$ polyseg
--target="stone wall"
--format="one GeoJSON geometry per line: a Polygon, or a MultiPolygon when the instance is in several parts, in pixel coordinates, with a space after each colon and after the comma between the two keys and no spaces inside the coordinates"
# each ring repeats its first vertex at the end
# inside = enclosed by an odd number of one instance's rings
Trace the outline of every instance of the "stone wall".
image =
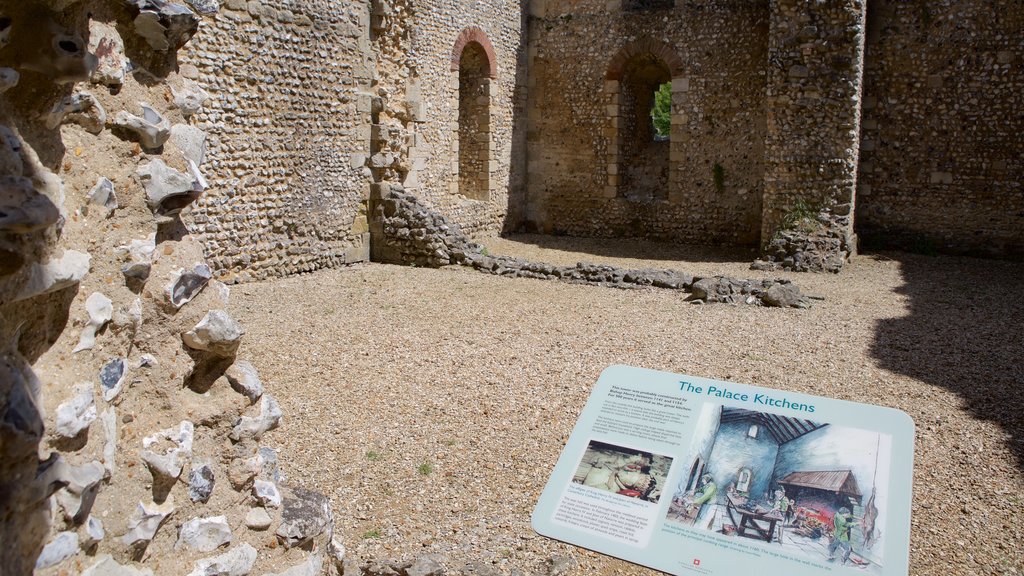
{"type": "Polygon", "coordinates": [[[201,199],[187,224],[204,244],[212,266],[227,281],[242,281],[305,272],[368,259],[365,205],[370,180],[364,166],[369,155],[370,86],[375,70],[369,43],[369,4],[326,0],[271,0],[256,2],[227,0],[221,10],[204,19],[198,36],[182,53],[182,74],[195,80],[212,95],[208,108],[199,114],[195,125],[209,133],[209,192],[201,199]]]}
{"type": "Polygon", "coordinates": [[[759,238],[764,171],[765,110],[765,66],[768,42],[768,2],[634,3],[625,10],[619,1],[532,1],[529,52],[528,184],[526,226],[551,234],[641,237],[700,243],[756,244],[759,238]],[[645,170],[647,177],[661,183],[660,170],[667,170],[667,190],[661,193],[639,193],[628,183],[644,176],[637,174],[634,149],[622,150],[636,134],[630,127],[647,120],[631,106],[630,75],[644,58],[665,72],[651,76],[651,83],[672,80],[672,128],[666,151],[654,142],[644,155],[660,165],[645,170]]]}
{"type": "Polygon", "coordinates": [[[922,251],[952,251],[983,255],[1024,256],[1024,98],[1024,13],[1019,2],[902,2],[879,0],[870,2],[866,61],[863,136],[856,217],[858,233],[869,246],[907,247],[922,251]]]}

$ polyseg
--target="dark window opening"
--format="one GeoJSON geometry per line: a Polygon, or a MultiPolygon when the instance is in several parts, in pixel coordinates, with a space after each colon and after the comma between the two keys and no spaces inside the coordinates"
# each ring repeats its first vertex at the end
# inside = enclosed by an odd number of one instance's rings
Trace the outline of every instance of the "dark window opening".
{"type": "Polygon", "coordinates": [[[489,199],[490,169],[490,95],[489,61],[486,53],[479,43],[471,42],[463,49],[459,66],[459,127],[458,132],[459,146],[458,161],[459,167],[458,190],[461,195],[474,200],[485,200],[489,199]]]}
{"type": "Polygon", "coordinates": [[[642,11],[674,8],[675,0],[623,0],[622,7],[623,11],[642,11]]]}
{"type": "Polygon", "coordinates": [[[668,198],[670,132],[671,76],[667,65],[659,58],[650,54],[636,56],[625,64],[621,81],[620,104],[620,172],[621,177],[620,192],[622,196],[636,200],[658,200],[668,198]],[[660,119],[656,121],[653,112],[668,105],[667,114],[660,114],[660,119]]]}

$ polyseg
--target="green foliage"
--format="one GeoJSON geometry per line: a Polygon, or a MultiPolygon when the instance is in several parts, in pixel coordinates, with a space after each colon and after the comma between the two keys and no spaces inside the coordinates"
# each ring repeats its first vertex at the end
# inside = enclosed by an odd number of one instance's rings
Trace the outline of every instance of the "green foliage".
{"type": "Polygon", "coordinates": [[[366,453],[366,458],[371,461],[378,461],[382,459],[382,455],[380,453],[371,450],[366,453]]]}
{"type": "Polygon", "coordinates": [[[372,529],[362,534],[362,539],[376,539],[381,538],[382,535],[379,529],[372,529]]]}
{"type": "Polygon", "coordinates": [[[816,218],[817,210],[809,204],[804,199],[799,199],[795,201],[792,209],[783,217],[781,224],[781,230],[791,230],[801,228],[807,228],[807,232],[813,230],[816,218]]]}
{"type": "Polygon", "coordinates": [[[426,476],[432,473],[433,469],[432,465],[428,462],[423,462],[417,469],[420,475],[426,476]]]}
{"type": "Polygon", "coordinates": [[[654,104],[651,111],[651,116],[653,123],[656,137],[661,138],[667,138],[670,136],[671,122],[671,103],[672,99],[671,90],[671,82],[661,85],[655,95],[654,104]]]}
{"type": "Polygon", "coordinates": [[[724,187],[725,171],[723,166],[716,162],[713,166],[713,181],[716,192],[721,193],[724,191],[724,187]]]}

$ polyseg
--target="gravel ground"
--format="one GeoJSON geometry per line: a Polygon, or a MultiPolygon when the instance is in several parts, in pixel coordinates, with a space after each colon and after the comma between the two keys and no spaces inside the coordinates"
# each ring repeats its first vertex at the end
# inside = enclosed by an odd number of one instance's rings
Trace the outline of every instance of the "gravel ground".
{"type": "MultiPolygon", "coordinates": [[[[533,506],[601,370],[619,363],[897,407],[909,413],[918,423],[911,575],[1024,574],[1024,522],[1020,520],[1024,489],[1024,373],[1019,360],[1024,347],[1024,267],[1019,263],[894,254],[857,257],[840,276],[791,275],[806,292],[827,297],[808,311],[722,305],[694,306],[670,290],[620,290],[490,276],[457,267],[435,270],[370,264],[235,288],[231,309],[248,331],[241,353],[257,366],[269,391],[279,398],[286,416],[280,432],[271,435],[290,481],[321,491],[332,498],[338,528],[349,553],[364,561],[411,558],[432,553],[446,555],[449,566],[484,560],[506,573],[547,574],[545,563],[553,554],[573,555],[580,575],[647,574],[651,571],[535,535],[528,522],[533,506]]],[[[561,264],[581,261],[681,269],[690,273],[761,277],[748,269],[751,254],[633,242],[522,236],[484,241],[490,252],[561,264]]]]}

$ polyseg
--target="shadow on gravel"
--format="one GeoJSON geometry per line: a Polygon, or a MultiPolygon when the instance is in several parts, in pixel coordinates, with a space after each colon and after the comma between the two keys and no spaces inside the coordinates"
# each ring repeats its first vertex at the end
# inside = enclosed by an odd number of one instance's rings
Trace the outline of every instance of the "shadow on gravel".
{"type": "Polygon", "coordinates": [[[537,246],[546,249],[578,252],[592,255],[596,258],[627,258],[634,259],[717,263],[752,262],[757,256],[757,250],[752,247],[728,247],[672,244],[640,239],[617,239],[589,238],[532,234],[511,234],[502,236],[511,241],[537,246]]]}
{"type": "Polygon", "coordinates": [[[909,314],[904,317],[879,321],[871,353],[884,368],[954,392],[962,398],[964,407],[975,417],[997,423],[1009,436],[1009,448],[1016,458],[1018,467],[1024,471],[1024,264],[1010,262],[951,257],[932,257],[899,253],[879,255],[900,261],[904,285],[899,291],[909,298],[909,314]]]}

